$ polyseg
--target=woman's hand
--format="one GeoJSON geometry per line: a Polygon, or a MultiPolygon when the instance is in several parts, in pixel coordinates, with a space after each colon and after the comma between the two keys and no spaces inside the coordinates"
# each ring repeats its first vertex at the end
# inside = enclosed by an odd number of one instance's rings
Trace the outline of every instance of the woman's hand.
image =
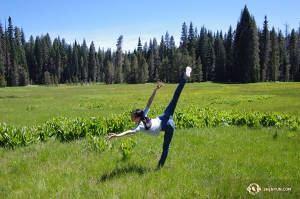
{"type": "Polygon", "coordinates": [[[163,86],[163,82],[162,81],[158,81],[157,89],[161,88],[163,86]]]}
{"type": "Polygon", "coordinates": [[[108,140],[114,137],[117,137],[117,134],[113,133],[109,133],[109,136],[105,136],[107,140],[108,138],[108,140]]]}

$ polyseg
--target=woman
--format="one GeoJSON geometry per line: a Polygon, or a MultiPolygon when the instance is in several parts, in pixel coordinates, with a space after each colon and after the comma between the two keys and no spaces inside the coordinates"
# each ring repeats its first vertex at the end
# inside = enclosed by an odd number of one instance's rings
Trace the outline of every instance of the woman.
{"type": "Polygon", "coordinates": [[[157,90],[163,86],[163,82],[158,82],[158,84],[148,101],[146,108],[144,110],[136,109],[132,112],[131,116],[131,120],[137,124],[135,128],[121,133],[120,134],[110,133],[110,135],[106,137],[108,139],[125,136],[125,135],[134,134],[140,131],[147,133],[151,135],[158,136],[161,131],[165,131],[164,138],[163,146],[163,150],[158,165],[156,169],[163,167],[169,152],[170,145],[175,129],[175,124],[172,118],[176,105],[186,81],[190,76],[192,70],[189,66],[186,67],[186,71],[180,81],[172,99],[162,115],[161,115],[154,119],[152,119],[147,116],[150,110],[150,107],[155,96],[157,90]]]}

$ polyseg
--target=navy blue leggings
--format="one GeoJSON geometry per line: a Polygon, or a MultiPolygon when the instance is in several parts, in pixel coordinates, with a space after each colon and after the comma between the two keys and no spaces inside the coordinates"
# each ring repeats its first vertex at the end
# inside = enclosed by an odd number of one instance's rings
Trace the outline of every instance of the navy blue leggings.
{"type": "Polygon", "coordinates": [[[181,78],[181,79],[176,90],[175,89],[174,95],[172,99],[162,115],[159,116],[162,122],[162,131],[166,131],[165,132],[164,136],[163,149],[160,160],[159,161],[158,166],[162,167],[164,164],[168,155],[169,149],[170,149],[170,145],[175,129],[175,124],[172,117],[175,109],[182,90],[186,82],[187,81],[183,78],[181,78]]]}

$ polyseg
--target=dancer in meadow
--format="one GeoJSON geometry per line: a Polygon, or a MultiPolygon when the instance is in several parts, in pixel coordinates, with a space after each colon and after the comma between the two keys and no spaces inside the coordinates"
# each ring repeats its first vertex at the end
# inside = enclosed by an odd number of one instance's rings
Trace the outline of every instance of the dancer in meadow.
{"type": "Polygon", "coordinates": [[[158,136],[161,130],[165,132],[164,136],[163,149],[160,160],[159,159],[158,165],[156,169],[163,167],[169,152],[170,145],[175,129],[175,124],[172,118],[176,105],[186,81],[190,76],[192,69],[188,66],[175,91],[173,97],[163,114],[159,115],[157,118],[153,119],[147,116],[150,110],[150,107],[158,89],[159,89],[163,86],[163,82],[158,82],[157,86],[150,97],[146,106],[144,110],[138,109],[133,110],[131,116],[131,120],[137,124],[135,128],[131,130],[128,130],[119,134],[111,133],[106,138],[108,139],[125,136],[125,135],[134,134],[141,131],[149,134],[154,136],[158,136]]]}

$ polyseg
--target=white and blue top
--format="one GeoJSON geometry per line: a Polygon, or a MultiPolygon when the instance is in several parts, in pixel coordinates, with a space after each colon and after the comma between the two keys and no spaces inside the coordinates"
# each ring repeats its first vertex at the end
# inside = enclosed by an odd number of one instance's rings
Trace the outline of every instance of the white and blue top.
{"type": "MultiPolygon", "coordinates": [[[[143,122],[142,121],[138,124],[136,126],[133,130],[134,134],[136,134],[136,133],[141,131],[142,132],[148,133],[150,135],[154,136],[158,136],[161,130],[161,120],[157,117],[158,118],[151,119],[151,124],[152,122],[150,129],[148,130],[145,129],[145,126],[143,122]]],[[[146,117],[150,110],[149,106],[148,108],[147,106],[144,110],[144,117],[146,117]]]]}

